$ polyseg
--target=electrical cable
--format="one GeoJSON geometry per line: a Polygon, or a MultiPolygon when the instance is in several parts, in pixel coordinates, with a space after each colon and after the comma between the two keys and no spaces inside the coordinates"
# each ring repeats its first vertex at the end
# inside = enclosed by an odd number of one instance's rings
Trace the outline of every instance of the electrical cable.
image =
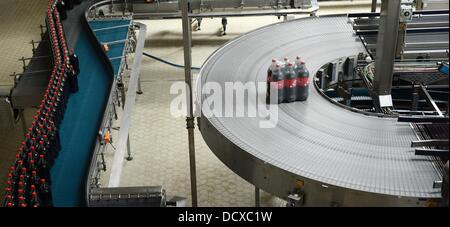
{"type": "MultiPolygon", "coordinates": [[[[177,64],[167,61],[163,59],[150,54],[145,52],[143,52],[143,55],[158,61],[169,65],[173,67],[180,68],[184,68],[185,66],[177,64]]],[[[200,67],[191,67],[192,70],[200,70],[200,67]]]]}

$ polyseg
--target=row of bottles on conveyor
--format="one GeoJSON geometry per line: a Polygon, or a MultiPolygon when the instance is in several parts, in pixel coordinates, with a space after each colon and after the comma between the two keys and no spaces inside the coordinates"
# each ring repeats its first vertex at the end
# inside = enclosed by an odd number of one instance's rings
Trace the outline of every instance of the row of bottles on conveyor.
{"type": "Polygon", "coordinates": [[[309,84],[309,72],[304,61],[299,57],[297,56],[294,62],[291,62],[288,57],[285,57],[283,62],[279,61],[274,58],[267,72],[267,100],[268,104],[272,99],[272,103],[288,103],[298,101],[303,101],[307,100],[308,96],[309,84]],[[277,91],[278,95],[274,97],[276,95],[270,93],[271,88],[277,91]]]}
{"type": "Polygon", "coordinates": [[[77,76],[79,72],[79,64],[78,59],[74,52],[70,53],[65,39],[60,16],[59,11],[54,9],[54,5],[60,2],[57,0],[51,0],[47,12],[47,16],[46,21],[53,54],[53,61],[54,67],[52,71],[48,85],[38,109],[33,119],[32,124],[25,135],[25,139],[21,144],[15,157],[15,162],[11,167],[8,175],[4,206],[11,207],[45,207],[52,206],[52,200],[50,188],[50,169],[60,150],[60,145],[58,128],[64,116],[66,105],[70,92],[78,92],[77,76]]]}

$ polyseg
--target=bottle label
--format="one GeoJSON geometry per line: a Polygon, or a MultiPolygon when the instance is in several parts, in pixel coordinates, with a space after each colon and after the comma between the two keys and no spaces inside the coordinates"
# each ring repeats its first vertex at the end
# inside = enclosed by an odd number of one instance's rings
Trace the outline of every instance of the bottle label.
{"type": "Polygon", "coordinates": [[[297,80],[298,79],[293,78],[295,79],[287,79],[286,82],[285,86],[288,88],[292,88],[296,87],[298,83],[297,80]]]}
{"type": "Polygon", "coordinates": [[[306,87],[309,83],[309,78],[307,77],[300,77],[296,79],[297,81],[297,86],[302,87],[306,87]]]}

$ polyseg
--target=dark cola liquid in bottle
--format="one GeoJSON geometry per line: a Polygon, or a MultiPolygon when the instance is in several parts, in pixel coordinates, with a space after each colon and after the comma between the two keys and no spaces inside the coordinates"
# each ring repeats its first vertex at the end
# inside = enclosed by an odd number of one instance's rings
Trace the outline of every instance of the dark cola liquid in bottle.
{"type": "Polygon", "coordinates": [[[309,91],[309,73],[306,67],[305,62],[298,57],[297,60],[296,64],[297,84],[297,95],[296,100],[299,101],[303,101],[307,100],[309,91]]]}
{"type": "Polygon", "coordinates": [[[65,20],[67,17],[66,5],[64,1],[58,1],[58,4],[57,2],[56,7],[60,15],[61,20],[65,20]]]}
{"type": "Polygon", "coordinates": [[[285,84],[284,78],[283,71],[282,73],[281,66],[278,64],[277,64],[275,69],[272,73],[272,83],[273,81],[272,85],[271,89],[272,89],[278,93],[277,95],[275,94],[271,94],[271,100],[278,104],[284,102],[284,82],[285,84]]]}
{"type": "Polygon", "coordinates": [[[284,69],[285,75],[285,80],[284,97],[284,101],[287,102],[295,102],[296,100],[296,87],[297,85],[296,74],[294,70],[294,66],[290,61],[286,67],[285,65],[285,71],[284,69]]]}
{"type": "Polygon", "coordinates": [[[277,61],[274,57],[271,62],[271,64],[269,68],[268,67],[267,76],[267,84],[266,99],[266,103],[269,104],[270,102],[270,83],[273,81],[272,78],[273,71],[275,70],[277,63],[277,61]]]}
{"type": "Polygon", "coordinates": [[[39,159],[37,163],[38,172],[41,179],[50,179],[50,172],[48,166],[47,161],[44,155],[39,155],[39,159]]]}
{"type": "Polygon", "coordinates": [[[52,199],[51,194],[50,187],[46,181],[45,179],[40,179],[40,184],[38,192],[40,199],[40,205],[43,207],[50,207],[52,204],[52,199]]]}

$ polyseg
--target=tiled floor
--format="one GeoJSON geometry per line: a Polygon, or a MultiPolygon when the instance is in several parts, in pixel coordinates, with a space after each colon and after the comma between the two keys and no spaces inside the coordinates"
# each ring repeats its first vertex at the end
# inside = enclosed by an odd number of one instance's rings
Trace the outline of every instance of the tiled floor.
{"type": "MultiPolygon", "coordinates": [[[[28,57],[32,56],[32,46],[28,43],[32,40],[40,40],[40,24],[43,23],[47,1],[45,0],[1,0],[0,5],[0,86],[8,90],[13,84],[13,78],[8,76],[14,72],[18,73],[22,72],[22,63],[17,60],[23,56],[28,57]]],[[[8,169],[15,157],[14,156],[18,148],[19,143],[23,136],[22,126],[21,122],[17,122],[14,128],[8,129],[0,128],[0,199],[3,193],[8,169]]],[[[30,125],[30,120],[34,110],[27,110],[25,115],[28,120],[27,126],[30,125]]]]}
{"type": "Polygon", "coordinates": [[[13,83],[12,78],[8,76],[14,72],[20,73],[22,69],[22,63],[17,60],[23,56],[28,57],[32,56],[32,47],[30,43],[31,40],[40,40],[40,25],[44,23],[44,18],[47,1],[43,0],[1,0],[0,3],[0,52],[0,85],[9,85],[13,83]]]}
{"type": "MultiPolygon", "coordinates": [[[[170,95],[169,90],[172,83],[178,81],[184,81],[184,71],[146,58],[142,61],[142,71],[141,71],[143,95],[137,97],[136,104],[133,115],[130,139],[134,159],[130,162],[125,162],[122,175],[121,186],[163,185],[169,195],[176,195],[189,198],[186,205],[190,205],[190,187],[187,133],[184,118],[173,118],[169,111],[169,104],[176,95],[170,95]]],[[[41,0],[0,0],[0,9],[10,9],[0,11],[0,81],[0,85],[9,85],[13,82],[8,75],[15,71],[19,72],[21,68],[21,63],[17,61],[19,57],[31,55],[31,45],[26,44],[31,40],[39,38],[40,31],[39,26],[43,19],[43,14],[47,1],[41,0]]],[[[254,187],[236,175],[217,159],[209,149],[196,128],[195,135],[196,143],[198,198],[200,206],[254,206],[254,187]]],[[[216,49],[229,40],[253,29],[279,21],[276,17],[254,17],[250,18],[232,18],[228,19],[227,36],[221,36],[221,19],[203,19],[201,31],[193,32],[193,65],[198,67],[216,49]]],[[[181,33],[181,22],[177,20],[166,20],[164,21],[142,21],[148,25],[146,51],[165,59],[183,65],[183,53],[181,33]]],[[[12,161],[22,135],[22,125],[18,124],[10,131],[0,131],[0,185],[3,189],[6,170],[12,161]]],[[[283,206],[285,202],[266,193],[261,193],[261,205],[266,206],[283,206]]],[[[353,11],[370,10],[365,5],[364,8],[337,8],[320,10],[319,14],[339,13],[353,11]]],[[[108,161],[114,156],[112,147],[107,154],[108,161]]],[[[102,185],[107,185],[109,171],[102,180],[102,185]]],[[[28,110],[26,115],[30,115],[34,110],[28,110]]]]}

